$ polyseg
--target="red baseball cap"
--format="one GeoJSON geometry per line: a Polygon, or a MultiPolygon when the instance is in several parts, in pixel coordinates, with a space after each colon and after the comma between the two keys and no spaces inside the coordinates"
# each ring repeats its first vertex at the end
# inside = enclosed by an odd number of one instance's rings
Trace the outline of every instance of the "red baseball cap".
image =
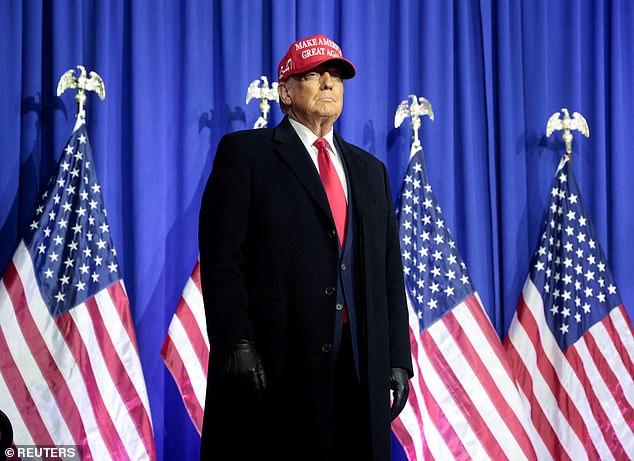
{"type": "Polygon", "coordinates": [[[292,75],[304,73],[326,62],[330,62],[340,68],[342,78],[347,79],[354,77],[356,73],[356,69],[352,63],[343,57],[341,49],[335,42],[323,35],[319,34],[296,41],[290,46],[288,51],[281,61],[278,67],[278,81],[282,82],[288,79],[292,75]]]}

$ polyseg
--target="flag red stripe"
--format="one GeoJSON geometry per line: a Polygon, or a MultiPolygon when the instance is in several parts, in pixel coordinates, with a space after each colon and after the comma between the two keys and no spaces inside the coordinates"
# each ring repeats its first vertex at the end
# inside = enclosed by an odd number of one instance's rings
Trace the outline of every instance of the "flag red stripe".
{"type": "Polygon", "coordinates": [[[201,434],[203,421],[204,411],[203,407],[199,403],[192,385],[189,375],[181,357],[170,336],[168,334],[162,347],[161,354],[165,361],[166,365],[173,376],[178,387],[187,411],[199,434],[201,434]]]}
{"type": "Polygon", "coordinates": [[[207,377],[207,372],[209,356],[209,349],[206,344],[201,330],[191,309],[183,297],[181,298],[175,314],[181,322],[184,330],[198,359],[200,365],[204,372],[205,377],[207,377]]]}
{"type": "MultiPolygon", "coordinates": [[[[415,447],[411,434],[400,418],[397,418],[392,424],[392,428],[406,454],[407,459],[410,461],[418,461],[419,459],[416,454],[415,447]]],[[[422,450],[422,455],[421,460],[429,461],[433,461],[435,458],[429,449],[429,444],[428,444],[424,434],[423,427],[419,425],[419,433],[416,433],[417,437],[421,440],[422,450]]]]}
{"type": "Polygon", "coordinates": [[[464,459],[468,456],[468,452],[458,435],[453,426],[450,422],[427,386],[423,385],[420,389],[424,397],[423,399],[431,420],[445,443],[448,449],[453,455],[454,459],[464,459]]]}
{"type": "MultiPolygon", "coordinates": [[[[136,409],[133,419],[134,420],[147,453],[151,459],[155,459],[156,455],[155,444],[151,419],[149,411],[144,405],[150,403],[142,401],[142,395],[138,394],[132,383],[130,376],[126,372],[125,376],[129,381],[127,385],[130,390],[130,395],[134,400],[138,400],[138,405],[135,406],[133,400],[128,406],[128,399],[124,398],[128,412],[133,405],[136,409]]],[[[136,339],[135,330],[130,311],[128,298],[123,286],[123,281],[121,280],[107,287],[108,293],[118,315],[136,354],[137,360],[140,356],[136,339]]],[[[100,316],[100,321],[105,331],[105,324],[100,316]]],[[[141,364],[139,363],[138,373],[141,373],[141,364]]],[[[145,391],[145,383],[142,381],[143,389],[145,391]]],[[[99,308],[94,310],[99,313],[99,308]]]]}
{"type": "MultiPolygon", "coordinates": [[[[489,455],[492,460],[508,459],[506,455],[493,435],[488,426],[483,419],[472,400],[454,373],[441,350],[440,350],[427,329],[422,335],[422,345],[426,352],[427,356],[439,377],[452,396],[458,403],[457,407],[464,416],[466,421],[469,421],[471,427],[477,427],[479,431],[474,431],[483,448],[489,455]]],[[[453,313],[450,310],[439,322],[447,323],[447,317],[453,317],[453,313]]]]}
{"type": "MultiPolygon", "coordinates": [[[[504,345],[512,365],[514,374],[518,379],[518,383],[530,404],[530,412],[531,420],[539,435],[543,440],[553,459],[561,461],[572,461],[555,432],[553,427],[543,410],[535,395],[533,390],[534,386],[532,377],[514,345],[507,336],[504,341],[504,345]]],[[[520,310],[518,308],[518,318],[520,314],[520,310]]],[[[527,315],[532,315],[529,311],[527,315]]]]}
{"type": "Polygon", "coordinates": [[[15,314],[26,342],[31,352],[32,357],[37,364],[56,403],[76,444],[78,444],[87,437],[81,419],[77,417],[79,411],[73,396],[64,377],[58,367],[30,312],[22,283],[14,263],[10,261],[5,272],[6,287],[15,310],[15,314]]]}
{"type": "MultiPolygon", "coordinates": [[[[136,390],[132,381],[113,344],[102,316],[101,311],[94,297],[85,302],[89,314],[93,321],[95,334],[105,363],[109,371],[115,386],[131,418],[136,426],[147,453],[150,454],[155,452],[152,427],[148,414],[139,395],[136,390]]],[[[112,299],[115,306],[122,307],[129,312],[127,298],[121,299],[112,299]]]]}
{"type": "Polygon", "coordinates": [[[425,443],[423,443],[423,459],[427,461],[427,460],[431,461],[435,461],[435,458],[431,452],[428,445],[425,440],[425,443]]]}
{"type": "Polygon", "coordinates": [[[525,313],[531,313],[522,294],[518,308],[518,319],[522,325],[531,341],[536,352],[537,360],[537,365],[546,383],[555,397],[559,408],[562,414],[568,422],[571,428],[587,449],[588,454],[591,459],[599,459],[600,457],[597,449],[588,432],[588,430],[582,417],[567,389],[559,380],[556,370],[548,358],[541,342],[541,338],[536,320],[532,315],[520,315],[520,309],[525,313]]]}
{"type": "MultiPolygon", "coordinates": [[[[628,329],[628,331],[622,333],[629,333],[630,339],[634,334],[634,328],[630,319],[628,313],[623,304],[622,304],[617,307],[617,308],[620,312],[622,317],[623,317],[624,323],[628,329]]],[[[614,311],[614,308],[610,313],[611,315],[614,311]]]]}
{"type": "Polygon", "coordinates": [[[494,350],[496,351],[496,355],[500,358],[499,363],[503,366],[504,370],[512,381],[512,371],[510,363],[506,358],[506,352],[505,352],[501,342],[482,306],[476,295],[474,294],[465,299],[464,303],[467,307],[476,321],[480,331],[494,350]]]}
{"type": "MultiPolygon", "coordinates": [[[[409,330],[410,342],[410,347],[414,365],[417,369],[418,383],[422,383],[422,378],[423,376],[418,359],[419,346],[418,342],[419,338],[418,339],[416,333],[410,326],[409,330]]],[[[411,396],[412,410],[416,417],[418,423],[418,427],[422,430],[423,426],[423,422],[420,407],[418,400],[418,396],[415,394],[411,396]]]]}
{"type": "MultiPolygon", "coordinates": [[[[399,441],[401,445],[405,452],[406,456],[409,461],[415,461],[418,459],[416,455],[415,449],[411,435],[408,430],[404,425],[400,418],[396,418],[391,424],[392,430],[399,441]]],[[[409,393],[413,392],[411,388],[409,393]]]]}
{"type": "MultiPolygon", "coordinates": [[[[623,417],[631,432],[634,432],[634,410],[627,400],[620,382],[614,373],[602,351],[595,339],[591,334],[586,334],[584,337],[592,359],[606,385],[607,389],[611,392],[616,402],[623,417]]],[[[612,338],[613,342],[620,342],[618,337],[612,338]]],[[[610,317],[605,317],[603,323],[610,317]]]]}
{"type": "Polygon", "coordinates": [[[4,334],[4,330],[0,327],[0,350],[3,351],[0,355],[0,372],[11,395],[13,401],[23,418],[33,440],[43,445],[55,445],[55,444],[43,421],[39,411],[18,369],[18,367],[9,351],[7,342],[4,334]]]}
{"type": "MultiPolygon", "coordinates": [[[[423,401],[427,410],[429,417],[444,441],[449,451],[453,454],[456,459],[464,458],[468,453],[466,448],[446,415],[429,389],[426,382],[421,379],[420,391],[423,395],[423,401]]],[[[420,343],[424,348],[424,342],[430,340],[429,331],[425,331],[421,334],[420,343]]],[[[417,367],[420,369],[419,361],[416,360],[417,367]]],[[[425,356],[429,357],[428,352],[425,356]]]]}
{"type": "Polygon", "coordinates": [[[200,271],[200,262],[198,259],[197,261],[191,275],[191,278],[194,282],[199,291],[202,293],[202,289],[200,271]]]}
{"type": "MultiPolygon", "coordinates": [[[[415,435],[420,437],[424,446],[427,445],[423,432],[424,426],[421,413],[421,406],[418,400],[418,395],[412,391],[408,397],[408,401],[407,406],[414,412],[420,433],[415,435]]],[[[423,377],[418,358],[419,347],[417,334],[410,326],[409,328],[410,346],[413,362],[417,369],[419,391],[422,391],[422,387],[423,383],[422,378],[423,377]]],[[[406,447],[406,451],[411,452],[410,460],[416,459],[415,447],[412,443],[411,448],[408,444],[406,447]]],[[[405,446],[406,440],[404,436],[401,443],[405,446]]],[[[410,439],[413,435],[408,433],[410,439]]]]}
{"type": "MultiPolygon", "coordinates": [[[[402,423],[398,417],[392,424],[394,432],[405,451],[409,461],[417,460],[417,457],[413,440],[412,435],[406,427],[402,423]]],[[[420,432],[415,435],[422,440],[423,445],[427,446],[423,431],[423,424],[417,395],[414,389],[410,389],[408,397],[407,407],[413,412],[416,418],[420,432]]],[[[417,347],[415,338],[415,334],[410,326],[409,330],[411,350],[413,356],[417,357],[417,347]]],[[[415,360],[412,362],[417,366],[418,376],[421,377],[421,371],[417,361],[415,360]]],[[[409,384],[412,385],[412,380],[409,384]]]]}
{"type": "Polygon", "coordinates": [[[99,424],[100,433],[109,452],[116,460],[119,456],[123,459],[127,458],[127,453],[105,405],[100,392],[90,361],[90,353],[83,342],[76,324],[70,313],[67,312],[55,319],[56,323],[66,342],[73,356],[84,381],[86,388],[96,420],[99,424]]]}
{"type": "Polygon", "coordinates": [[[206,337],[206,325],[198,323],[199,315],[205,323],[202,299],[197,296],[202,296],[200,276],[200,263],[198,259],[184,289],[171,322],[161,350],[161,355],[165,364],[172,375],[176,383],[190,418],[199,433],[202,429],[204,410],[204,402],[200,401],[198,396],[204,399],[206,389],[197,387],[204,385],[199,372],[206,379],[208,375],[209,347],[206,337]]]}
{"type": "MultiPolygon", "coordinates": [[[[585,392],[590,409],[594,418],[601,429],[601,433],[610,450],[616,459],[625,459],[627,458],[614,430],[612,423],[606,414],[600,402],[600,400],[594,391],[592,383],[585,370],[584,362],[578,353],[574,345],[566,350],[565,355],[585,392]]],[[[580,340],[580,341],[592,336],[587,332],[580,340]]],[[[601,354],[600,350],[595,352],[601,354]]]]}
{"type": "Polygon", "coordinates": [[[123,281],[121,280],[116,283],[114,283],[107,288],[107,290],[119,316],[121,322],[125,330],[128,334],[129,340],[133,347],[137,357],[140,357],[140,355],[136,339],[135,330],[130,311],[128,298],[123,287],[123,281]]]}
{"type": "MultiPolygon", "coordinates": [[[[606,329],[618,353],[619,358],[628,372],[630,376],[634,376],[634,364],[629,353],[628,352],[625,345],[620,339],[622,335],[618,330],[611,315],[608,315],[602,322],[606,329]]],[[[620,305],[618,309],[622,316],[626,325],[629,329],[629,331],[624,333],[634,334],[632,331],[632,326],[624,306],[620,305]]]]}
{"type": "MultiPolygon", "coordinates": [[[[452,312],[451,315],[446,315],[443,320],[445,325],[465,359],[468,363],[495,407],[499,415],[504,421],[509,430],[528,459],[536,459],[536,454],[527,433],[514,412],[500,391],[495,381],[489,372],[487,367],[469,339],[466,333],[452,312]]],[[[498,337],[494,333],[476,297],[472,295],[464,301],[479,327],[479,330],[483,332],[490,346],[495,352],[497,357],[505,355],[498,337]]],[[[511,377],[510,370],[507,365],[504,369],[511,377]]],[[[499,361],[505,362],[505,359],[499,361]]]]}

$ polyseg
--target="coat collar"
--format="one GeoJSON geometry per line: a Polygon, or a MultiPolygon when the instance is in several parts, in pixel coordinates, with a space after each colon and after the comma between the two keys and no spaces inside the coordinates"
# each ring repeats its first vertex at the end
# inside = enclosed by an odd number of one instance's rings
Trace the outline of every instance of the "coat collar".
{"type": "Polygon", "coordinates": [[[277,153],[289,167],[297,177],[312,198],[332,220],[331,214],[327,197],[320,178],[301,140],[297,134],[286,116],[275,129],[273,138],[277,145],[276,149],[277,153]]]}
{"type": "MultiPolygon", "coordinates": [[[[275,129],[273,138],[277,145],[276,150],[278,154],[298,178],[311,197],[317,204],[329,217],[333,221],[327,197],[320,177],[301,140],[290,123],[287,115],[275,129]]],[[[341,154],[346,172],[350,199],[355,201],[355,207],[358,215],[363,209],[367,188],[367,181],[366,166],[352,150],[349,144],[345,142],[335,130],[334,137],[337,148],[341,154]]]]}
{"type": "Polygon", "coordinates": [[[334,136],[336,147],[341,153],[346,171],[349,191],[348,196],[354,201],[356,213],[360,218],[365,208],[365,202],[368,184],[367,165],[361,160],[360,155],[353,152],[351,145],[344,141],[342,137],[335,131],[334,136]]]}

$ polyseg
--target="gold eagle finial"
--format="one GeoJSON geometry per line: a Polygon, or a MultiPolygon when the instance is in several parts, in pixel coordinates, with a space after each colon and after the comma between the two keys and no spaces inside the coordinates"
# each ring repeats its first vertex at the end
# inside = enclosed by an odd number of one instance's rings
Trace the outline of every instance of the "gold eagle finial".
{"type": "Polygon", "coordinates": [[[411,94],[408,98],[412,99],[410,104],[407,100],[403,100],[398,106],[395,114],[394,123],[395,128],[398,128],[406,118],[411,117],[412,120],[410,125],[413,130],[413,138],[410,156],[422,149],[418,133],[418,131],[421,125],[421,116],[427,115],[433,122],[434,118],[434,114],[430,102],[425,98],[411,94]]]}
{"type": "Polygon", "coordinates": [[[579,113],[574,111],[572,119],[567,108],[562,108],[561,111],[565,116],[561,119],[559,111],[552,114],[547,123],[546,132],[546,136],[549,137],[555,131],[563,131],[562,138],[564,140],[566,147],[566,153],[571,160],[572,148],[572,142],[573,136],[571,131],[575,130],[587,137],[589,137],[589,129],[586,119],[579,113]]]}
{"type": "Polygon", "coordinates": [[[96,72],[91,71],[88,78],[85,66],[79,65],[77,67],[80,71],[80,75],[75,78],[75,71],[71,69],[65,72],[60,78],[57,89],[57,97],[61,96],[66,89],[77,88],[75,99],[78,104],[78,108],[76,116],[77,120],[76,127],[85,121],[85,111],[84,106],[86,99],[86,91],[94,91],[103,101],[105,98],[105,87],[102,78],[96,72]]]}
{"type": "Polygon", "coordinates": [[[278,82],[273,82],[270,88],[268,84],[268,80],[266,76],[261,76],[259,80],[252,81],[249,86],[247,92],[246,103],[248,104],[251,99],[256,98],[260,100],[259,108],[261,113],[261,115],[255,123],[254,128],[261,128],[266,127],[268,122],[267,118],[270,110],[270,105],[268,101],[274,101],[279,103],[278,86],[278,82]],[[259,86],[260,80],[262,81],[262,87],[259,86]]]}

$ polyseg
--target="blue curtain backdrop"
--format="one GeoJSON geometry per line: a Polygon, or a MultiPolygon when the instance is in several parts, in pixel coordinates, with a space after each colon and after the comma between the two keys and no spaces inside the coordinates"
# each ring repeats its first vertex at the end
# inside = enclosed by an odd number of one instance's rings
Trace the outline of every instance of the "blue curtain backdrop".
{"type": "MultiPolygon", "coordinates": [[[[634,3],[628,0],[534,0],[530,1],[460,0],[258,0],[86,1],[6,0],[0,6],[0,272],[4,270],[32,216],[42,188],[48,180],[74,124],[75,105],[71,91],[57,99],[56,86],[62,72],[81,64],[103,76],[108,94],[104,103],[89,95],[88,126],[111,227],[129,297],[150,398],[159,460],[196,459],[200,442],[158,353],[172,315],[197,256],[197,223],[200,197],[220,138],[226,132],[251,127],[259,115],[257,102],[245,105],[247,85],[261,75],[273,76],[279,60],[293,40],[320,32],[334,38],[357,68],[358,77],[346,83],[344,111],[336,127],[346,139],[368,150],[387,164],[396,199],[407,164],[411,130],[392,127],[396,105],[413,92],[430,100],[437,120],[424,119],[421,135],[427,158],[429,177],[459,249],[498,333],[503,337],[511,321],[537,240],[551,181],[564,147],[559,134],[545,138],[546,120],[564,106],[585,115],[591,131],[590,139],[575,135],[573,166],[626,307],[634,316],[634,180],[634,3]]],[[[271,115],[273,125],[282,118],[276,106],[271,115]]],[[[396,460],[404,455],[396,448],[396,460]]]]}

